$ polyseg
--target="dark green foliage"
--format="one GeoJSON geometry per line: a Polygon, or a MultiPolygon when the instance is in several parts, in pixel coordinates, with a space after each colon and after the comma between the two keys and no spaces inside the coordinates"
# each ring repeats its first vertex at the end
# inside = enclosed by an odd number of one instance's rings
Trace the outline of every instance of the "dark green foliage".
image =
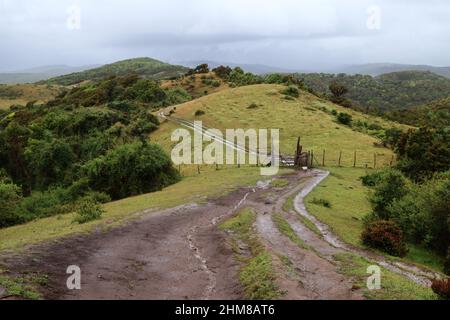
{"type": "Polygon", "coordinates": [[[421,105],[410,108],[406,108],[398,110],[393,110],[385,113],[386,117],[392,120],[416,126],[427,126],[435,128],[444,127],[450,127],[450,96],[446,97],[446,98],[433,101],[425,105],[421,105]]]}
{"type": "Polygon", "coordinates": [[[373,212],[367,217],[367,221],[385,220],[394,221],[401,229],[406,239],[411,242],[422,245],[433,250],[442,256],[446,256],[450,241],[449,221],[450,203],[450,171],[443,173],[436,173],[434,177],[419,184],[408,181],[398,170],[390,169],[386,169],[382,171],[365,177],[364,176],[363,181],[370,185],[374,185],[370,198],[373,208],[373,212]]]}
{"type": "Polygon", "coordinates": [[[296,98],[299,97],[299,89],[297,87],[293,86],[288,86],[288,87],[280,92],[283,94],[292,97],[296,98]]]}
{"type": "Polygon", "coordinates": [[[312,201],[311,199],[311,203],[318,205],[319,205],[323,206],[327,208],[331,208],[331,204],[329,200],[323,199],[322,198],[318,199],[314,198],[312,201]]]}
{"type": "Polygon", "coordinates": [[[379,220],[375,220],[377,221],[372,221],[366,224],[365,228],[362,234],[362,242],[367,246],[381,250],[391,255],[403,257],[402,256],[406,255],[407,251],[406,245],[403,238],[403,234],[400,228],[393,221],[379,220]]]}
{"type": "Polygon", "coordinates": [[[396,146],[400,139],[403,133],[403,131],[397,128],[389,128],[384,131],[384,135],[382,139],[384,145],[388,147],[394,148],[396,146]]]}
{"type": "Polygon", "coordinates": [[[378,171],[370,174],[368,174],[360,178],[361,181],[364,186],[374,187],[375,186],[380,182],[383,177],[383,173],[382,171],[378,171]]]}
{"type": "Polygon", "coordinates": [[[83,200],[79,203],[76,211],[76,215],[74,219],[74,222],[81,224],[82,224],[95,220],[100,219],[103,213],[104,213],[104,209],[98,203],[93,200],[88,198],[83,200]]]}
{"type": "Polygon", "coordinates": [[[446,278],[448,279],[443,279],[433,280],[431,288],[441,299],[446,300],[450,300],[450,278],[446,278]]]}
{"type": "Polygon", "coordinates": [[[402,135],[396,144],[396,150],[399,160],[397,167],[409,177],[415,181],[419,181],[431,176],[435,172],[440,172],[450,170],[450,130],[446,127],[437,129],[431,128],[421,128],[417,130],[411,130],[402,135]]]}
{"type": "Polygon", "coordinates": [[[400,199],[406,195],[408,191],[408,180],[404,177],[402,173],[396,170],[386,169],[379,173],[379,175],[376,179],[376,184],[370,197],[370,201],[373,209],[373,214],[377,219],[388,220],[391,218],[390,213],[387,209],[395,199],[400,199]]]}
{"type": "Polygon", "coordinates": [[[343,85],[336,82],[332,82],[329,86],[329,89],[333,96],[336,97],[340,97],[344,95],[348,92],[348,89],[343,85]]]}
{"type": "Polygon", "coordinates": [[[395,220],[402,229],[406,237],[413,242],[422,244],[444,256],[450,244],[450,237],[448,221],[450,212],[450,171],[442,174],[437,174],[431,179],[423,183],[412,185],[403,197],[398,197],[394,200],[386,207],[386,211],[389,218],[395,220]]]}
{"type": "Polygon", "coordinates": [[[212,70],[217,76],[223,79],[227,79],[232,71],[232,69],[228,66],[222,66],[222,65],[217,67],[212,70]]]}
{"type": "Polygon", "coordinates": [[[349,114],[340,112],[336,117],[337,121],[342,124],[350,126],[352,122],[352,116],[349,114]]]}
{"type": "Polygon", "coordinates": [[[429,72],[411,71],[403,71],[374,77],[366,75],[324,74],[313,73],[309,74],[298,74],[298,78],[302,79],[307,87],[326,96],[331,93],[330,86],[333,83],[337,83],[349,89],[345,96],[352,101],[353,107],[363,110],[374,110],[378,109],[384,111],[397,110],[425,104],[435,100],[447,97],[450,90],[450,79],[429,72]]]}
{"type": "Polygon", "coordinates": [[[83,171],[89,179],[89,183],[92,189],[98,191],[103,192],[109,195],[114,199],[118,199],[133,195],[159,190],[168,185],[178,181],[179,177],[177,171],[172,167],[172,163],[169,157],[159,146],[150,144],[143,144],[139,142],[122,145],[109,152],[105,155],[90,161],[83,167],[83,171]]]}
{"type": "Polygon", "coordinates": [[[195,115],[196,116],[201,116],[205,114],[205,111],[201,110],[196,110],[195,115]]]}
{"type": "Polygon", "coordinates": [[[229,75],[228,77],[228,81],[231,85],[232,86],[241,86],[264,83],[263,82],[263,78],[261,77],[248,72],[247,73],[243,71],[240,67],[235,67],[229,75]]]}
{"type": "Polygon", "coordinates": [[[178,179],[178,175],[173,168],[169,158],[161,149],[147,143],[147,135],[158,128],[159,120],[151,111],[159,106],[183,102],[191,97],[183,90],[179,88],[164,90],[153,80],[141,79],[132,75],[121,77],[111,77],[103,81],[75,88],[62,94],[45,105],[31,104],[24,107],[19,106],[2,114],[0,121],[0,183],[4,184],[4,203],[17,202],[12,208],[3,210],[0,217],[0,227],[7,226],[57,214],[73,211],[78,200],[88,198],[101,202],[155,190],[174,182],[178,179]],[[97,163],[105,176],[97,177],[91,163],[97,163]],[[108,187],[103,183],[105,179],[114,182],[115,186],[108,187]],[[120,191],[114,187],[120,185],[120,191]],[[98,181],[92,182],[93,176],[98,181]],[[126,164],[128,168],[120,167],[126,164]]]}
{"type": "Polygon", "coordinates": [[[19,187],[13,184],[9,183],[0,182],[0,228],[5,227],[16,224],[22,222],[21,217],[17,213],[16,208],[22,199],[21,192],[19,187]]]}

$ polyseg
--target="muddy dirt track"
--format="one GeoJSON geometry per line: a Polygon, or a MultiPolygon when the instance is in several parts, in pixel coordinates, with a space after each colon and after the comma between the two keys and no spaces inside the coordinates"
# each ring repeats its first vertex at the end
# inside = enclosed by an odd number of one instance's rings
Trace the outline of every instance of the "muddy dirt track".
{"type": "Polygon", "coordinates": [[[15,274],[34,272],[48,275],[49,282],[42,292],[44,298],[53,299],[244,299],[238,276],[239,266],[230,247],[227,234],[217,228],[218,223],[230,217],[243,207],[252,207],[257,214],[254,230],[269,253],[273,256],[278,285],[281,291],[285,292],[284,299],[362,299],[362,294],[353,288],[351,280],[339,273],[332,255],[349,249],[339,248],[305,227],[296,216],[299,212],[283,213],[284,217],[302,240],[312,249],[302,249],[280,233],[274,224],[271,215],[282,212],[282,206],[288,196],[298,194],[295,207],[301,211],[302,199],[323,177],[323,172],[312,171],[298,173],[284,177],[290,182],[286,188],[272,188],[264,182],[255,187],[246,187],[202,205],[190,204],[162,211],[147,213],[137,220],[106,232],[94,232],[88,235],[79,235],[63,239],[57,242],[36,246],[19,255],[0,256],[0,264],[15,274]],[[82,273],[81,290],[68,290],[66,286],[67,275],[66,270],[69,265],[79,265],[82,273]],[[293,270],[288,273],[277,259],[280,255],[288,257],[293,264],[293,270]]]}

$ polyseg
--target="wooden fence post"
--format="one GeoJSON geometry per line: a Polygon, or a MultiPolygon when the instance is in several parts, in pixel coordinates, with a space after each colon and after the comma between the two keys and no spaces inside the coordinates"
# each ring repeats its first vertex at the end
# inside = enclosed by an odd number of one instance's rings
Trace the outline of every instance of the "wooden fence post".
{"type": "Polygon", "coordinates": [[[339,152],[338,166],[339,166],[340,168],[341,164],[342,151],[339,152]]]}
{"type": "Polygon", "coordinates": [[[356,167],[356,149],[354,152],[354,160],[353,167],[356,167]]]}
{"type": "Polygon", "coordinates": [[[200,166],[198,163],[197,168],[198,174],[202,173],[200,171],[200,166]]]}
{"type": "Polygon", "coordinates": [[[374,154],[374,169],[376,168],[377,160],[377,156],[375,152],[374,154]]]}
{"type": "Polygon", "coordinates": [[[322,165],[322,167],[325,167],[325,150],[323,150],[322,165]]]}
{"type": "Polygon", "coordinates": [[[314,164],[313,165],[314,159],[314,152],[312,149],[311,154],[311,160],[310,167],[312,168],[314,164]]]}

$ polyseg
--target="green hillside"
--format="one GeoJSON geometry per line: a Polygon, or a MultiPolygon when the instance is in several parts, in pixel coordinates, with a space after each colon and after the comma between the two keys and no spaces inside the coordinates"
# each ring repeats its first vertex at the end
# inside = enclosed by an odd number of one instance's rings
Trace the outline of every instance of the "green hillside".
{"type": "Polygon", "coordinates": [[[445,98],[433,101],[425,105],[399,110],[395,110],[387,113],[386,116],[390,119],[416,126],[422,126],[426,125],[437,126],[445,126],[450,127],[450,96],[445,98]]]}
{"type": "Polygon", "coordinates": [[[64,85],[73,85],[87,80],[96,81],[104,79],[110,76],[122,76],[128,74],[136,74],[144,78],[153,79],[166,79],[182,75],[189,69],[183,66],[173,65],[149,58],[134,58],[136,59],[131,59],[120,61],[97,68],[57,77],[47,80],[46,83],[64,85]]]}
{"type": "Polygon", "coordinates": [[[367,75],[325,74],[298,74],[299,78],[303,79],[306,86],[321,94],[330,94],[329,85],[334,82],[344,85],[349,90],[345,97],[351,100],[355,106],[364,109],[379,109],[383,111],[393,110],[411,107],[426,104],[432,101],[446,97],[450,91],[450,79],[435,74],[430,72],[414,71],[405,71],[386,74],[375,77],[367,75]]]}
{"type": "MultiPolygon", "coordinates": [[[[281,154],[294,154],[297,137],[301,135],[303,147],[316,151],[317,161],[321,162],[323,150],[326,150],[326,165],[336,165],[338,160],[339,152],[342,151],[341,164],[352,165],[355,150],[358,158],[358,166],[373,165],[374,153],[380,158],[378,165],[387,164],[391,160],[392,152],[388,149],[376,146],[379,141],[377,135],[379,130],[362,129],[355,124],[362,123],[374,128],[389,128],[394,126],[403,127],[391,122],[342,107],[317,97],[304,91],[300,91],[299,97],[287,99],[283,92],[287,86],[266,84],[260,84],[229,89],[194,100],[177,106],[174,116],[185,119],[196,120],[202,120],[204,125],[209,127],[223,130],[227,128],[280,128],[280,141],[281,154]],[[351,115],[355,125],[352,128],[337,122],[335,113],[345,112],[351,115]],[[206,113],[201,116],[194,116],[199,109],[206,113]]],[[[175,143],[170,141],[171,131],[177,127],[175,124],[165,122],[151,135],[151,139],[160,144],[169,152],[175,143]]]]}

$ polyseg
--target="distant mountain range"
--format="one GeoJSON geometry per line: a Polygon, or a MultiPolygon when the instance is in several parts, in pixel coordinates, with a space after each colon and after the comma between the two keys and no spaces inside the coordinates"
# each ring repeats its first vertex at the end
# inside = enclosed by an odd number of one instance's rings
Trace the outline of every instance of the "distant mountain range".
{"type": "Polygon", "coordinates": [[[338,68],[334,70],[328,71],[331,73],[344,73],[352,75],[357,74],[376,76],[383,74],[396,72],[407,71],[428,71],[445,77],[450,78],[450,67],[439,67],[427,65],[412,65],[404,64],[382,63],[373,63],[369,64],[354,65],[338,68]]]}
{"type": "Polygon", "coordinates": [[[30,83],[47,80],[49,83],[60,84],[72,84],[86,80],[93,80],[100,79],[106,75],[119,75],[131,72],[136,73],[144,77],[159,79],[163,79],[176,76],[185,73],[188,68],[192,68],[203,63],[207,63],[211,69],[221,65],[229,66],[233,68],[239,66],[244,70],[255,74],[286,73],[343,73],[351,75],[359,74],[377,76],[388,73],[407,71],[428,71],[445,77],[450,78],[450,67],[439,67],[428,65],[417,65],[386,63],[375,63],[345,66],[331,69],[320,69],[300,70],[293,68],[292,69],[261,64],[252,64],[225,62],[210,60],[180,61],[175,65],[149,58],[137,58],[133,59],[129,59],[105,65],[93,65],[73,67],[74,66],[60,65],[46,66],[33,68],[22,70],[0,73],[0,84],[25,83],[30,83]]]}
{"type": "Polygon", "coordinates": [[[100,66],[98,65],[92,65],[73,67],[75,66],[59,65],[53,65],[49,66],[43,66],[34,68],[12,71],[4,72],[0,73],[0,84],[8,84],[29,83],[33,83],[39,81],[50,79],[50,78],[90,69],[100,66]]]}

